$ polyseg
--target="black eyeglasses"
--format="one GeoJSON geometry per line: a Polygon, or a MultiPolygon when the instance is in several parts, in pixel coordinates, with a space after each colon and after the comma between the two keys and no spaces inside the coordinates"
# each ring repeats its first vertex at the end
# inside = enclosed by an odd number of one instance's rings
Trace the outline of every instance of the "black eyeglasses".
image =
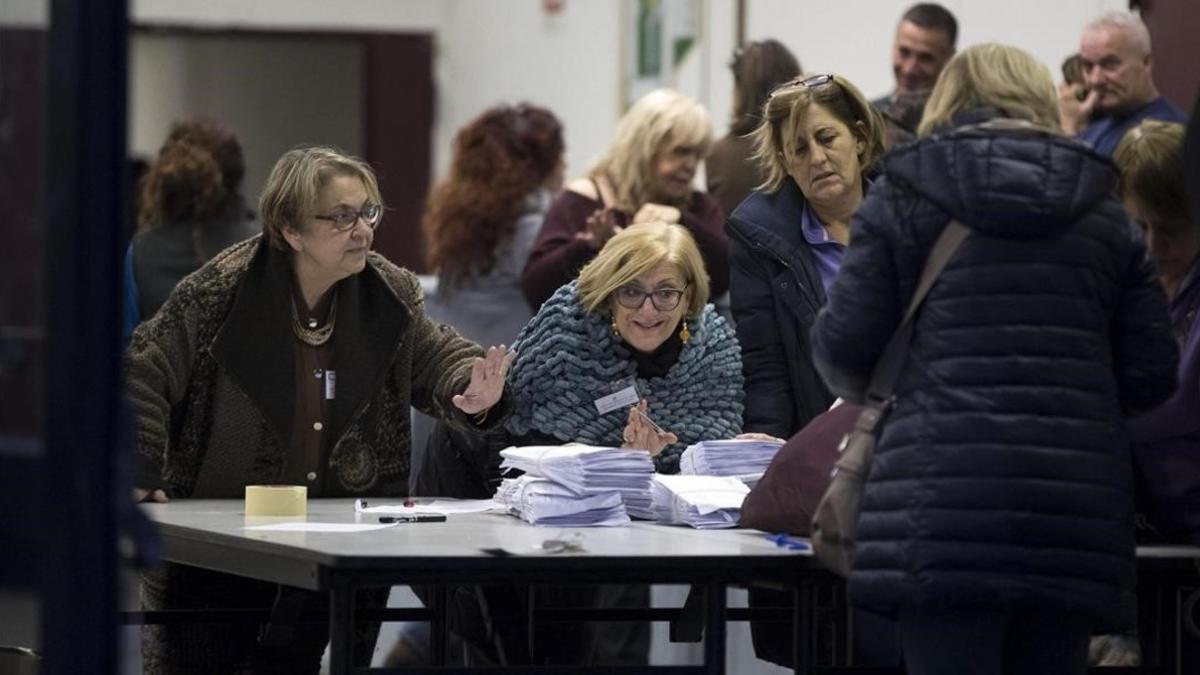
{"type": "Polygon", "coordinates": [[[318,219],[329,221],[333,224],[334,229],[340,232],[347,232],[356,226],[360,218],[373,230],[381,220],[382,208],[379,204],[369,203],[364,205],[360,211],[343,210],[332,214],[320,214],[313,216],[318,219]]]}
{"type": "Polygon", "coordinates": [[[616,295],[617,302],[623,307],[633,310],[640,309],[648,297],[652,304],[657,311],[670,311],[676,309],[679,305],[687,286],[683,289],[663,288],[648,292],[635,285],[628,285],[617,288],[616,295]]]}

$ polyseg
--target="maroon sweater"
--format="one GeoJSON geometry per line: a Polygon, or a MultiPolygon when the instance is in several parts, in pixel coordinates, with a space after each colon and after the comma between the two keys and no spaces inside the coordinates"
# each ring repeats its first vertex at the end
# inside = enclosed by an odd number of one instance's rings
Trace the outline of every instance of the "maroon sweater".
{"type": "MultiPolygon", "coordinates": [[[[534,312],[560,287],[575,278],[581,268],[598,253],[587,242],[574,238],[577,233],[584,231],[588,217],[603,206],[602,201],[565,189],[550,206],[523,270],[521,281],[524,294],[534,312]]],[[[711,298],[727,291],[729,277],[728,240],[723,228],[725,215],[716,200],[706,193],[693,192],[687,210],[683,211],[680,224],[689,230],[695,239],[709,274],[711,298]]],[[[624,227],[630,222],[631,214],[618,211],[616,215],[617,225],[624,227]]]]}

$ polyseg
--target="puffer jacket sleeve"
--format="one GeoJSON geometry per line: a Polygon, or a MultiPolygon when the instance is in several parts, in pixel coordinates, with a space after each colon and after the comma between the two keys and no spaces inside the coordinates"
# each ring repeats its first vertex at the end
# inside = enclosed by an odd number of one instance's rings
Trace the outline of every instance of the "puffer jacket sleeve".
{"type": "Polygon", "coordinates": [[[200,309],[196,304],[183,301],[186,286],[195,284],[195,279],[185,279],[154,316],[137,327],[132,336],[125,358],[125,391],[136,426],[134,435],[135,463],[135,487],[150,490],[166,487],[163,470],[170,447],[170,422],[172,409],[182,403],[187,393],[197,347],[200,309]]]}
{"type": "Polygon", "coordinates": [[[1175,390],[1179,354],[1177,345],[1172,336],[1165,295],[1156,279],[1156,272],[1141,241],[1132,241],[1125,254],[1124,272],[1113,328],[1113,361],[1116,372],[1122,409],[1126,415],[1138,415],[1164,402],[1175,390]]]}
{"type": "Polygon", "coordinates": [[[898,295],[898,277],[893,254],[893,245],[888,236],[887,228],[895,228],[896,221],[889,200],[892,191],[884,178],[878,181],[852,220],[851,238],[837,276],[828,293],[828,302],[819,314],[811,332],[811,339],[816,369],[834,394],[856,404],[863,401],[874,367],[899,323],[904,309],[903,300],[898,295]]]}
{"type": "Polygon", "coordinates": [[[789,380],[783,341],[771,288],[770,273],[741,238],[730,237],[730,301],[741,351],[745,389],[744,431],[764,433],[779,437],[789,436],[794,424],[794,408],[791,402],[796,399],[789,380]]]}

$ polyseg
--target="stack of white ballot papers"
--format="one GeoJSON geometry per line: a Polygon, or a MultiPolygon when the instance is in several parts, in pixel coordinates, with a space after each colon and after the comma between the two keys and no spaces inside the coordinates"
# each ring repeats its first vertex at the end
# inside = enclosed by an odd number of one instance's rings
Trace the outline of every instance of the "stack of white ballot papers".
{"type": "Polygon", "coordinates": [[[761,476],[784,443],[780,440],[774,441],[751,439],[731,439],[727,440],[702,441],[688,447],[683,453],[680,459],[680,473],[689,475],[734,476],[753,486],[761,476]]]}
{"type": "Polygon", "coordinates": [[[547,478],[527,474],[516,478],[503,479],[494,499],[507,507],[510,513],[536,526],[575,527],[600,526],[620,526],[628,524],[630,520],[624,508],[620,494],[614,491],[585,495],[578,494],[566,487],[547,478]]]}
{"type": "Polygon", "coordinates": [[[511,447],[501,451],[503,469],[519,469],[527,475],[549,479],[575,495],[588,496],[609,493],[618,494],[629,516],[647,519],[653,518],[651,503],[651,481],[655,468],[650,456],[646,451],[573,444],[559,446],[539,446],[511,447]]]}
{"type": "Polygon", "coordinates": [[[653,479],[653,506],[656,521],[667,523],[689,525],[698,529],[730,528],[738,525],[741,506],[750,489],[744,483],[734,477],[689,475],[670,475],[656,474],[653,479]]]}

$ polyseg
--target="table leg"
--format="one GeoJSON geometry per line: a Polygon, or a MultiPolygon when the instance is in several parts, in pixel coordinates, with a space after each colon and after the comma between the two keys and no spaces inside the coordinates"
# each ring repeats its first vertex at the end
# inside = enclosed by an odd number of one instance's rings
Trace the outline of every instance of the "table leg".
{"type": "Polygon", "coordinates": [[[354,587],[347,578],[340,575],[333,575],[330,587],[330,675],[349,675],[353,670],[354,600],[354,587]]]}
{"type": "Polygon", "coordinates": [[[439,666],[445,666],[447,653],[447,634],[448,630],[447,605],[447,586],[443,584],[435,584],[432,590],[430,612],[430,649],[432,665],[439,666]]]}
{"type": "Polygon", "coordinates": [[[723,674],[725,670],[726,644],[726,586],[721,583],[710,583],[705,586],[706,623],[704,639],[705,665],[707,672],[717,675],[723,674]]]}
{"type": "Polygon", "coordinates": [[[796,584],[793,590],[793,660],[794,672],[798,675],[810,675],[813,671],[813,651],[815,647],[813,643],[811,626],[813,594],[810,582],[802,577],[796,584]]]}

